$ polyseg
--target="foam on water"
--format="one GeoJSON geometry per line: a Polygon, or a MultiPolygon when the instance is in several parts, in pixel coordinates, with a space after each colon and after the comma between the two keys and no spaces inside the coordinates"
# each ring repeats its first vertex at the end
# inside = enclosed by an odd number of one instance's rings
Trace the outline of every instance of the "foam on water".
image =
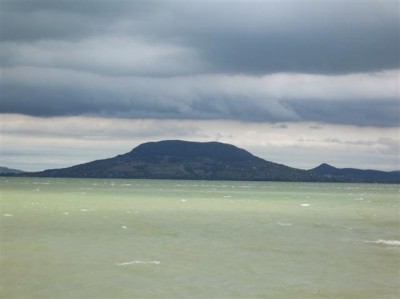
{"type": "Polygon", "coordinates": [[[119,263],[118,263],[115,265],[122,266],[136,264],[154,264],[159,265],[160,263],[160,261],[146,261],[134,260],[134,261],[119,263]]]}
{"type": "Polygon", "coordinates": [[[367,243],[372,243],[385,245],[392,246],[400,246],[400,241],[398,240],[388,240],[378,239],[380,240],[372,241],[363,241],[367,243]]]}
{"type": "Polygon", "coordinates": [[[14,215],[12,214],[7,213],[2,215],[6,216],[4,217],[11,217],[14,215]]]}
{"type": "Polygon", "coordinates": [[[11,298],[60,298],[59,281],[70,298],[156,298],[190,297],[213,298],[398,298],[398,279],[400,240],[398,233],[399,185],[377,185],[378,190],[371,195],[371,184],[358,185],[361,190],[346,190],[349,184],[258,182],[221,182],[146,180],[118,181],[115,187],[110,186],[111,180],[75,179],[52,179],[51,186],[31,185],[32,178],[9,178],[13,185],[4,189],[5,196],[1,198],[0,230],[2,255],[7,258],[1,264],[2,277],[0,297],[11,298]],[[123,183],[132,183],[131,187],[122,187],[123,183]],[[90,287],[77,287],[76,282],[90,287]],[[47,262],[49,257],[56,257],[54,261],[47,262]]]}
{"type": "Polygon", "coordinates": [[[291,226],[294,224],[287,222],[279,222],[277,223],[281,226],[291,226]]]}

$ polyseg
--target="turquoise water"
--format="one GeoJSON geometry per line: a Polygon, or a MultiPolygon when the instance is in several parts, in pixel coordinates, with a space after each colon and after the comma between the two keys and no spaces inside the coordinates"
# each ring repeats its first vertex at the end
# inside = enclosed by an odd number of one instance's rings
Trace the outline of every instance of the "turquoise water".
{"type": "Polygon", "coordinates": [[[400,216],[400,186],[394,185],[245,182],[65,179],[13,178],[0,178],[1,196],[0,227],[1,231],[0,298],[66,298],[70,299],[91,298],[345,298],[400,298],[400,216]]]}

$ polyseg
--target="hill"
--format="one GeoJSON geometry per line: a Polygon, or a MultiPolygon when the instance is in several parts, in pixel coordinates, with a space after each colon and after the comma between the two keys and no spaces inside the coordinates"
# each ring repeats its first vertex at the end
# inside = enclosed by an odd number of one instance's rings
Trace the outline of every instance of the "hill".
{"type": "Polygon", "coordinates": [[[321,181],[353,182],[380,183],[380,182],[393,183],[400,183],[400,172],[398,171],[389,172],[374,170],[364,170],[352,168],[336,168],[328,164],[324,163],[319,166],[311,170],[309,170],[319,175],[321,181]]]}
{"type": "Polygon", "coordinates": [[[89,178],[164,179],[228,180],[269,181],[335,182],[400,183],[400,172],[388,172],[373,170],[347,169],[339,169],[324,163],[312,170],[302,170],[264,160],[255,156],[243,149],[227,144],[216,142],[207,142],[203,143],[174,140],[167,141],[151,142],[142,144],[127,153],[112,158],[94,161],[66,168],[46,170],[41,172],[21,174],[25,176],[54,177],[89,178]]]}
{"type": "Polygon", "coordinates": [[[103,178],[140,178],[163,179],[193,179],[216,180],[252,180],[291,181],[314,181],[316,174],[267,161],[255,156],[244,150],[231,145],[217,142],[209,142],[203,143],[173,140],[165,141],[144,143],[135,148],[131,152],[108,159],[100,160],[61,169],[46,170],[41,172],[27,174],[33,176],[58,177],[103,178]]]}
{"type": "Polygon", "coordinates": [[[0,174],[19,174],[24,172],[24,171],[16,169],[13,169],[5,167],[0,166],[0,174]]]}

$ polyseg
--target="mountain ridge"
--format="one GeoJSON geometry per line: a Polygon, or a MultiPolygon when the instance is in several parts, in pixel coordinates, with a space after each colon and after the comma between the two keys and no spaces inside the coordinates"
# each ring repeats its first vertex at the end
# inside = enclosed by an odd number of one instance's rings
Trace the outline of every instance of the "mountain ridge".
{"type": "Polygon", "coordinates": [[[40,172],[23,173],[22,176],[52,177],[88,178],[116,178],[139,179],[180,179],[203,180],[234,180],[257,181],[328,182],[357,182],[380,183],[400,183],[400,172],[387,172],[371,170],[347,169],[339,169],[324,163],[312,170],[303,170],[268,161],[258,157],[245,150],[230,144],[215,142],[196,142],[177,140],[162,140],[164,141],[142,143],[127,153],[110,158],[93,161],[65,168],[44,170],[40,172]]]}

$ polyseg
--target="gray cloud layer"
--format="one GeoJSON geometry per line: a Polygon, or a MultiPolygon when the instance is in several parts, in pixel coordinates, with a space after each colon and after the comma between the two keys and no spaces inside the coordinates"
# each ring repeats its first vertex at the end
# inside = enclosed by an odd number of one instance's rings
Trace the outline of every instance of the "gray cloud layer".
{"type": "Polygon", "coordinates": [[[342,73],[376,71],[399,68],[399,2],[389,0],[335,1],[190,1],[29,1],[2,1],[1,34],[3,41],[31,42],[41,40],[76,41],[85,38],[107,35],[121,35],[137,38],[143,38],[150,44],[155,43],[174,44],[180,47],[194,49],[209,66],[208,72],[223,72],[259,74],[284,71],[320,73],[342,73]]]}
{"type": "Polygon", "coordinates": [[[399,2],[390,0],[340,1],[296,1],[292,0],[272,1],[67,1],[39,1],[7,0],[1,2],[0,28],[2,57],[1,64],[1,113],[19,113],[38,116],[95,115],[135,118],[216,119],[236,119],[244,121],[315,121],[331,123],[382,126],[398,126],[399,76],[399,2]]]}

